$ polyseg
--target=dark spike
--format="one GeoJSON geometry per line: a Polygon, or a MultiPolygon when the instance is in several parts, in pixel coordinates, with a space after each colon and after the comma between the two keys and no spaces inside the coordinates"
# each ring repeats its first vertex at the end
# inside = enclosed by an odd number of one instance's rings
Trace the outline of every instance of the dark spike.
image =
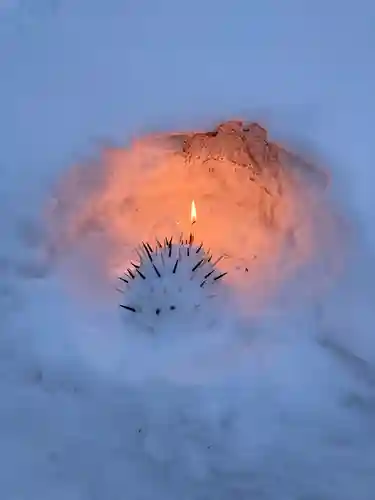
{"type": "Polygon", "coordinates": [[[162,248],[162,245],[158,239],[156,237],[156,242],[159,248],[162,248]]]}
{"type": "Polygon", "coordinates": [[[201,250],[203,246],[203,242],[201,242],[200,246],[197,248],[196,253],[198,254],[201,250]]]}
{"type": "Polygon", "coordinates": [[[189,236],[189,244],[192,245],[194,241],[194,236],[192,232],[191,232],[189,236]]]}
{"type": "Polygon", "coordinates": [[[179,261],[179,258],[177,258],[175,264],[173,268],[173,274],[177,273],[176,272],[179,261]]]}
{"type": "Polygon", "coordinates": [[[202,283],[200,285],[201,288],[203,288],[204,284],[205,286],[206,280],[202,281],[202,283]]]}
{"type": "Polygon", "coordinates": [[[206,279],[213,273],[214,273],[215,269],[212,270],[203,277],[206,279]]]}
{"type": "Polygon", "coordinates": [[[124,279],[126,278],[120,277],[118,279],[126,283],[129,283],[128,280],[124,279]]]}
{"type": "Polygon", "coordinates": [[[207,260],[207,263],[210,263],[212,259],[213,256],[211,254],[207,260]]]}
{"type": "Polygon", "coordinates": [[[132,266],[136,269],[140,267],[140,265],[132,262],[133,261],[130,262],[132,266]]]}
{"type": "Polygon", "coordinates": [[[172,253],[172,237],[168,243],[169,250],[168,255],[168,257],[171,257],[172,253]]]}
{"type": "Polygon", "coordinates": [[[130,277],[133,279],[135,278],[135,276],[129,268],[127,270],[130,277]]]}
{"type": "Polygon", "coordinates": [[[154,263],[152,263],[154,269],[156,273],[159,278],[161,277],[161,275],[154,263]]]}
{"type": "Polygon", "coordinates": [[[141,278],[145,280],[146,278],[144,274],[137,268],[136,267],[136,271],[141,278]]]}
{"type": "Polygon", "coordinates": [[[147,246],[143,241],[142,243],[143,247],[146,252],[147,255],[151,263],[152,261],[153,263],[153,260],[150,252],[147,246]]]}
{"type": "Polygon", "coordinates": [[[187,256],[190,256],[190,246],[191,245],[187,246],[187,256]]]}
{"type": "Polygon", "coordinates": [[[128,306],[120,304],[120,308],[121,307],[135,313],[137,312],[135,308],[128,306]]]}
{"type": "Polygon", "coordinates": [[[202,259],[192,268],[192,272],[196,271],[203,263],[204,261],[204,259],[202,259]]]}
{"type": "Polygon", "coordinates": [[[152,252],[153,254],[153,249],[149,243],[147,241],[146,244],[151,254],[152,252]]]}
{"type": "Polygon", "coordinates": [[[229,273],[225,272],[219,275],[214,278],[214,281],[216,281],[220,279],[229,273]]]}

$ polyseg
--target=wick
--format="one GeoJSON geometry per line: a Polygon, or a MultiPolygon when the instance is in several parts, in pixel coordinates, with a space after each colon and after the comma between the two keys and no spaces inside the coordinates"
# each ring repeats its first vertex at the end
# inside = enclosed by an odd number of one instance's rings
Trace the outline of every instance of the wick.
{"type": "Polygon", "coordinates": [[[193,227],[196,222],[196,219],[194,219],[191,223],[191,228],[189,238],[189,242],[190,248],[194,242],[195,237],[193,227]]]}

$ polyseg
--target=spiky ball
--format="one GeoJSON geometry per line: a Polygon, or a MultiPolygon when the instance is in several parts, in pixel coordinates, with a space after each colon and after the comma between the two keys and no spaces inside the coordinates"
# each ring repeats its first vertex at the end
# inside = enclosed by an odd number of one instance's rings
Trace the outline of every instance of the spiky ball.
{"type": "Polygon", "coordinates": [[[210,253],[205,251],[202,243],[198,246],[194,245],[194,239],[191,234],[188,240],[181,238],[179,242],[173,243],[172,239],[165,239],[163,243],[157,240],[154,245],[144,242],[137,250],[139,261],[132,264],[120,278],[122,285],[123,300],[120,305],[124,312],[125,318],[129,321],[138,323],[150,330],[155,330],[162,325],[170,323],[185,325],[199,317],[209,317],[208,311],[220,290],[220,281],[228,273],[218,270],[217,265],[221,258],[215,260],[210,253]]]}

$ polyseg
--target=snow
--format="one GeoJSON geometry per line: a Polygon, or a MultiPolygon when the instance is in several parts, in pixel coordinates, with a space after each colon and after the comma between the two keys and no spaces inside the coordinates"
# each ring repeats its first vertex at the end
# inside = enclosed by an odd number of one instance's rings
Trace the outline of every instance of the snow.
{"type": "Polygon", "coordinates": [[[11,231],[20,226],[26,214],[9,213],[3,222],[5,242],[3,252],[7,262],[3,283],[8,292],[2,294],[1,381],[0,431],[2,464],[0,482],[3,498],[99,499],[202,498],[246,498],[287,499],[291,498],[370,499],[373,491],[374,445],[373,340],[370,327],[374,320],[371,306],[365,299],[368,291],[363,276],[359,279],[365,256],[326,299],[319,312],[313,304],[304,302],[293,309],[285,310],[274,304],[258,318],[249,318],[238,313],[222,300],[217,307],[215,329],[203,328],[189,332],[180,318],[165,336],[158,329],[158,336],[143,335],[135,325],[126,327],[117,307],[119,298],[110,281],[99,293],[80,293],[78,282],[72,287],[66,268],[46,263],[38,238],[26,247],[25,236],[11,239],[11,231]]]}
{"type": "MultiPolygon", "coordinates": [[[[100,103],[82,64],[83,56],[91,42],[98,48],[97,61],[86,64],[97,75],[118,67],[106,61],[110,47],[120,59],[124,44],[117,44],[123,21],[112,19],[118,31],[97,43],[98,21],[85,23],[85,9],[72,16],[74,1],[57,8],[60,19],[54,26],[49,9],[41,21],[38,12],[27,11],[26,21],[11,10],[22,7],[22,2],[8,2],[0,20],[10,22],[1,37],[1,58],[7,45],[14,58],[4,60],[1,133],[4,138],[0,190],[0,271],[0,494],[5,500],[151,500],[255,499],[262,500],[372,500],[375,487],[375,397],[374,284],[370,143],[367,133],[347,118],[371,112],[371,102],[361,112],[358,100],[343,96],[346,105],[336,122],[329,119],[332,80],[327,61],[327,98],[318,93],[327,112],[316,139],[341,166],[333,172],[337,185],[336,195],[342,202],[342,185],[346,188],[342,212],[359,230],[343,275],[319,302],[299,299],[300,293],[297,284],[286,284],[286,292],[296,299],[294,308],[272,301],[259,317],[251,318],[236,309],[236,293],[232,295],[233,307],[222,301],[217,308],[215,332],[202,327],[193,337],[176,323],[175,338],[140,336],[136,327],[126,327],[117,305],[119,298],[113,282],[90,274],[77,249],[75,262],[57,263],[45,250],[41,220],[52,181],[89,149],[86,142],[104,129],[110,137],[123,134],[123,120],[131,121],[120,98],[127,92],[122,77],[111,86],[105,86],[100,103]],[[80,39],[83,45],[72,66],[68,64],[80,39]],[[65,84],[61,73],[65,63],[68,67],[65,84]],[[338,136],[336,146],[330,132],[333,128],[338,136]],[[87,29],[87,39],[79,38],[80,31],[87,29]],[[50,45],[55,51],[55,58],[48,53],[50,45]],[[352,149],[341,148],[352,140],[352,149]]],[[[160,98],[179,116],[187,116],[192,100],[178,108],[178,91],[160,98]]],[[[144,109],[133,119],[138,123],[157,121],[161,111],[157,102],[153,119],[144,109]]],[[[201,80],[193,89],[198,103],[205,103],[201,80]]],[[[231,107],[229,89],[224,87],[223,113],[231,107]]],[[[207,114],[219,106],[210,92],[207,114]]],[[[110,35],[108,23],[116,14],[106,13],[105,28],[110,35]]],[[[278,91],[287,102],[284,85],[282,78],[278,91]]],[[[300,95],[301,103],[310,96],[300,95]]]]}

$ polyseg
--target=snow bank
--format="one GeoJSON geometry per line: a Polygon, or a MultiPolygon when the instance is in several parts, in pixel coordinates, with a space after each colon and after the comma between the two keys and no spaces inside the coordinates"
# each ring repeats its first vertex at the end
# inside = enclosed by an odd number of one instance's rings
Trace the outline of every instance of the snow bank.
{"type": "MultiPolygon", "coordinates": [[[[124,152],[118,152],[118,168],[112,163],[102,191],[103,169],[95,170],[97,174],[90,186],[80,174],[72,196],[65,198],[67,210],[58,211],[59,219],[55,217],[54,245],[45,249],[42,235],[26,245],[24,230],[14,233],[26,216],[22,209],[1,219],[7,243],[2,250],[3,271],[10,295],[1,298],[2,323],[0,345],[1,379],[0,433],[1,449],[0,488],[3,498],[28,499],[51,498],[61,500],[116,499],[207,499],[252,498],[272,500],[309,499],[371,500],[374,489],[374,342],[372,329],[375,324],[371,306],[366,299],[372,290],[371,261],[364,251],[348,252],[339,277],[328,267],[330,287],[317,294],[301,294],[315,287],[314,272],[320,262],[311,252],[299,254],[299,244],[275,260],[272,272],[278,269],[277,263],[302,255],[303,284],[297,273],[280,275],[271,297],[254,277],[251,287],[239,286],[240,280],[227,281],[231,299],[217,301],[214,329],[202,323],[189,328],[189,318],[181,317],[166,335],[141,335],[136,326],[121,316],[114,282],[118,272],[120,255],[125,263],[132,257],[132,246],[149,233],[173,229],[174,221],[142,225],[153,213],[157,222],[163,214],[178,218],[181,228],[193,195],[213,250],[230,239],[232,246],[247,251],[240,258],[249,258],[250,252],[244,241],[244,219],[231,219],[239,200],[221,195],[222,211],[215,220],[216,209],[205,213],[197,186],[176,198],[176,207],[169,198],[178,164],[168,165],[168,171],[155,177],[151,168],[142,180],[134,163],[123,165],[124,152]],[[167,191],[157,199],[144,187],[147,176],[167,191]],[[138,201],[133,200],[120,211],[120,199],[124,200],[124,193],[140,192],[138,201]],[[91,222],[102,223],[83,229],[84,214],[98,214],[91,222]],[[213,238],[219,225],[226,237],[219,241],[213,238]],[[145,202],[146,191],[153,203],[145,202]],[[112,197],[117,185],[118,197],[112,197]]],[[[264,270],[280,248],[275,244],[262,265],[264,270]]],[[[310,241],[315,242],[316,230],[309,230],[310,241]]],[[[236,265],[228,259],[224,262],[235,272],[236,265]]]]}

